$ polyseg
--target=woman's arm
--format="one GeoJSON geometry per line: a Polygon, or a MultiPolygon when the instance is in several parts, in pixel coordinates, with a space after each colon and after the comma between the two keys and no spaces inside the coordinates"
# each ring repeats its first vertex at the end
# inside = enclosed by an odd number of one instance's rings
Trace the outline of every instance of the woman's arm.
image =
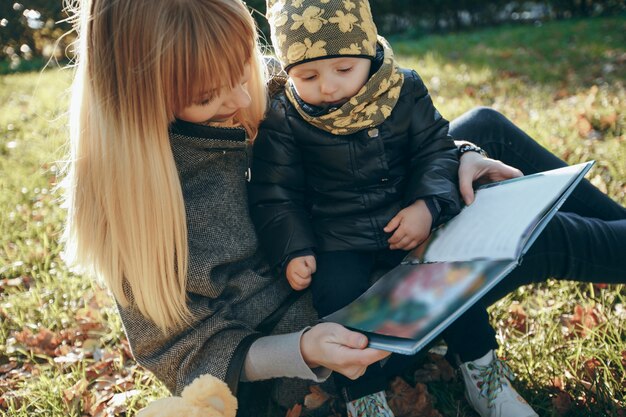
{"type": "Polygon", "coordinates": [[[367,339],[364,335],[347,329],[340,325],[333,323],[321,323],[297,333],[262,337],[253,343],[246,358],[243,379],[253,381],[281,377],[294,377],[319,381],[325,380],[331,371],[336,371],[352,379],[356,379],[364,373],[368,365],[386,357],[391,353],[383,351],[367,348],[367,339]]]}

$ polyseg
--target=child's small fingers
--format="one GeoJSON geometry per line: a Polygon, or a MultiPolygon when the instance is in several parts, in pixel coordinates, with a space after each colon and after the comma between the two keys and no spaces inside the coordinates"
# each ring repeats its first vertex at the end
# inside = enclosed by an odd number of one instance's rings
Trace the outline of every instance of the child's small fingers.
{"type": "Polygon", "coordinates": [[[309,268],[306,264],[302,263],[303,264],[299,264],[295,269],[294,272],[301,277],[303,277],[309,274],[309,268]]]}
{"type": "Polygon", "coordinates": [[[414,240],[411,236],[407,235],[405,235],[400,241],[396,243],[397,248],[400,249],[404,249],[404,250],[408,249],[410,245],[414,242],[414,240]]]}
{"type": "Polygon", "coordinates": [[[402,240],[405,236],[404,232],[402,230],[398,229],[388,240],[388,243],[396,245],[394,244],[396,244],[402,240]]]}
{"type": "Polygon", "coordinates": [[[418,246],[418,242],[415,240],[411,240],[400,249],[402,249],[408,251],[412,250],[413,249],[418,246]]]}
{"type": "Polygon", "coordinates": [[[310,275],[309,277],[303,278],[298,280],[298,289],[301,290],[305,289],[306,288],[310,285],[311,280],[310,275]]]}
{"type": "Polygon", "coordinates": [[[312,274],[316,272],[316,262],[315,257],[311,256],[304,260],[310,274],[312,274]]]}
{"type": "Polygon", "coordinates": [[[383,230],[387,233],[389,233],[394,230],[397,229],[400,224],[401,219],[399,216],[395,216],[395,217],[391,219],[387,225],[385,226],[383,230]]]}
{"type": "Polygon", "coordinates": [[[300,285],[297,281],[292,278],[288,278],[288,282],[292,289],[296,290],[296,291],[300,289],[300,285]]]}

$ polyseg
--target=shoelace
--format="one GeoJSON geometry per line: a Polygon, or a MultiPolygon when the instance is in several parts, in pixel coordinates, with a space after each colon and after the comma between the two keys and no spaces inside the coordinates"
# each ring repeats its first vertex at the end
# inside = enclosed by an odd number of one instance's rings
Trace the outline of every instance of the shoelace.
{"type": "Polygon", "coordinates": [[[390,416],[390,411],[383,403],[380,397],[379,398],[380,393],[377,393],[364,396],[352,402],[355,409],[356,415],[353,417],[358,417],[379,416],[383,417],[390,416]]]}
{"type": "Polygon", "coordinates": [[[496,357],[489,365],[483,366],[476,365],[472,363],[468,364],[468,369],[479,371],[478,377],[482,382],[480,389],[480,394],[488,399],[488,407],[492,407],[498,392],[502,387],[502,378],[506,378],[510,381],[515,380],[515,375],[507,364],[502,360],[496,357]]]}

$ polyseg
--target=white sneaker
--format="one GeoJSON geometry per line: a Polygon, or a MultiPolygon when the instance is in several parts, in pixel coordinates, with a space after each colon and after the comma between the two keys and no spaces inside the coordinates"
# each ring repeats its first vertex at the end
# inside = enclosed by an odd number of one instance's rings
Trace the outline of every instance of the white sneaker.
{"type": "Polygon", "coordinates": [[[394,415],[387,403],[384,391],[380,391],[376,393],[367,395],[352,401],[346,403],[347,413],[347,417],[394,417],[394,415]]]}
{"type": "Polygon", "coordinates": [[[538,417],[538,415],[511,385],[509,379],[514,380],[514,375],[505,363],[495,356],[494,351],[490,350],[486,355],[474,361],[462,363],[460,368],[466,388],[465,393],[468,401],[481,417],[538,417]]]}

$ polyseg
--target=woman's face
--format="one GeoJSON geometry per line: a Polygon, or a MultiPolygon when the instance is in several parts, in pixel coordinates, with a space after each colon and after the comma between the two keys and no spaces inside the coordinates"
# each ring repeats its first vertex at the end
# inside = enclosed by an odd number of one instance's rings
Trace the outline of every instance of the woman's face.
{"type": "Polygon", "coordinates": [[[244,68],[244,73],[238,84],[234,88],[226,87],[222,88],[217,94],[206,92],[201,94],[193,100],[192,104],[175,113],[176,118],[193,123],[216,122],[225,122],[233,118],[240,109],[248,107],[251,102],[251,98],[247,90],[247,84],[251,73],[250,64],[246,64],[244,68]]]}

